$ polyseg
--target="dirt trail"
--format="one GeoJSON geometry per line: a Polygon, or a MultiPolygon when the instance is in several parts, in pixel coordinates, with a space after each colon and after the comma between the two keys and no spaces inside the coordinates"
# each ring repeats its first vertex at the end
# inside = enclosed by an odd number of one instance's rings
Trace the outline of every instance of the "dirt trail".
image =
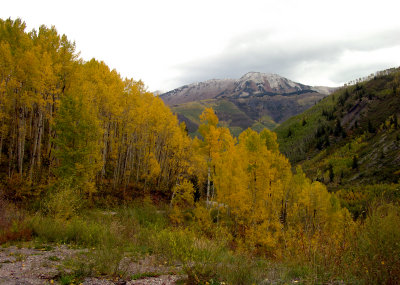
{"type": "MultiPolygon", "coordinates": [[[[74,258],[79,258],[79,256],[88,252],[88,249],[72,249],[64,245],[53,247],[44,247],[40,249],[20,248],[13,246],[5,248],[0,248],[0,284],[23,285],[50,284],[60,284],[60,275],[64,272],[68,272],[64,265],[65,261],[74,258]]],[[[129,276],[124,279],[118,278],[117,279],[93,277],[88,277],[80,282],[85,285],[98,284],[106,285],[111,284],[128,284],[126,285],[137,284],[147,285],[154,284],[164,284],[166,285],[173,284],[183,276],[175,275],[162,275],[155,277],[150,277],[133,280],[130,277],[134,274],[149,272],[156,273],[170,272],[171,268],[160,265],[157,266],[154,257],[148,257],[138,261],[133,261],[129,259],[124,259],[126,273],[125,276],[129,276]]]]}

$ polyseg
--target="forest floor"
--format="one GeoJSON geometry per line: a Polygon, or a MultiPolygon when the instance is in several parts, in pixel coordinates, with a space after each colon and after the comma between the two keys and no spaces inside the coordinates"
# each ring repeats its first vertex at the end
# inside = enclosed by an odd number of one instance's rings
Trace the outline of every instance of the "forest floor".
{"type": "Polygon", "coordinates": [[[0,284],[30,285],[37,284],[86,284],[84,285],[99,284],[105,285],[112,284],[166,284],[175,284],[179,280],[186,277],[174,272],[179,272],[179,268],[173,267],[163,264],[159,264],[154,256],[146,256],[138,259],[133,257],[126,257],[121,261],[118,272],[124,272],[117,277],[102,276],[95,273],[86,273],[80,275],[76,269],[76,264],[85,263],[85,256],[89,253],[90,249],[80,249],[68,247],[67,245],[46,245],[33,248],[16,246],[12,246],[0,248],[0,284]]]}

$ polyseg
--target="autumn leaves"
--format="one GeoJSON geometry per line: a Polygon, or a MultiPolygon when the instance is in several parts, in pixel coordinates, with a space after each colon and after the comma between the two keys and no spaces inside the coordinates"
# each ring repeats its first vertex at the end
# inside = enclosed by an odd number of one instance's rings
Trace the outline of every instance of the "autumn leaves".
{"type": "Polygon", "coordinates": [[[38,32],[25,33],[25,24],[20,21],[0,21],[0,171],[6,182],[9,199],[19,202],[43,196],[48,196],[49,211],[62,212],[66,219],[81,203],[116,203],[151,194],[168,200],[171,207],[171,220],[176,224],[183,224],[189,221],[201,221],[211,226],[222,227],[232,237],[232,242],[243,248],[273,256],[282,255],[282,250],[299,239],[294,238],[298,232],[304,233],[310,241],[343,228],[350,216],[338,206],[337,201],[322,184],[309,181],[300,170],[293,176],[288,160],[279,152],[275,133],[265,129],[260,134],[248,128],[237,138],[233,137],[228,129],[218,125],[218,118],[212,109],[206,108],[200,117],[199,138],[191,139],[167,106],[157,97],[147,91],[143,83],[121,77],[104,63],[94,60],[86,62],[79,59],[74,45],[52,28],[41,27],[38,32]],[[199,200],[197,204],[194,200],[195,194],[199,200]]]}
{"type": "MultiPolygon", "coordinates": [[[[0,55],[0,159],[2,173],[10,186],[16,181],[23,181],[22,187],[15,187],[15,191],[23,191],[25,199],[33,195],[32,189],[46,192],[46,186],[53,185],[66,180],[84,196],[81,197],[90,200],[111,197],[122,199],[132,197],[132,190],[149,191],[168,191],[174,186],[178,176],[188,168],[190,140],[176,118],[160,99],[146,91],[143,83],[121,78],[115,70],[110,70],[106,64],[93,60],[84,62],[78,58],[74,44],[70,43],[64,35],[60,36],[54,28],[49,29],[43,26],[37,31],[25,32],[25,24],[19,20],[1,20],[0,25],[1,50],[0,55]]],[[[9,198],[21,200],[21,195],[14,194],[9,198]]],[[[41,195],[35,191],[35,196],[41,195]]]]}
{"type": "MultiPolygon", "coordinates": [[[[237,244],[248,250],[260,252],[274,256],[282,254],[284,249],[298,241],[297,235],[300,231],[306,234],[308,243],[323,236],[329,236],[335,231],[340,232],[345,225],[352,223],[349,213],[338,205],[338,201],[321,183],[309,181],[299,167],[293,176],[288,160],[279,152],[276,140],[276,134],[266,129],[259,133],[249,129],[243,132],[238,139],[232,137],[228,129],[218,126],[218,119],[212,109],[206,109],[201,116],[201,124],[199,130],[204,139],[200,144],[199,151],[207,162],[207,179],[205,195],[206,200],[216,201],[215,205],[225,205],[217,208],[218,224],[227,228],[237,244]]],[[[210,209],[214,203],[208,203],[210,209]]]]}

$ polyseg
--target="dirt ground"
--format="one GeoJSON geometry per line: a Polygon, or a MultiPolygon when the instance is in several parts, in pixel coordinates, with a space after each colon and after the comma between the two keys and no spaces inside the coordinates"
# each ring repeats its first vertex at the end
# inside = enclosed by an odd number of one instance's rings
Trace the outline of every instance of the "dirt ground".
{"type": "MultiPolygon", "coordinates": [[[[24,285],[49,284],[61,284],[61,275],[68,273],[68,269],[65,265],[68,260],[77,259],[89,251],[86,249],[73,249],[61,244],[61,246],[46,246],[37,249],[27,248],[19,248],[15,246],[0,248],[0,284],[24,285]]],[[[85,285],[98,284],[104,285],[113,284],[127,285],[134,284],[148,285],[153,284],[176,284],[176,281],[183,277],[178,275],[167,274],[164,272],[171,272],[171,268],[163,265],[157,265],[154,257],[150,256],[139,260],[134,260],[127,258],[123,259],[125,273],[123,278],[119,277],[115,278],[105,277],[87,277],[74,284],[83,284],[85,285]],[[149,272],[153,275],[164,274],[156,277],[143,277],[149,272]],[[131,278],[135,274],[140,276],[135,281],[131,278]],[[141,278],[140,274],[144,275],[141,278]]]]}

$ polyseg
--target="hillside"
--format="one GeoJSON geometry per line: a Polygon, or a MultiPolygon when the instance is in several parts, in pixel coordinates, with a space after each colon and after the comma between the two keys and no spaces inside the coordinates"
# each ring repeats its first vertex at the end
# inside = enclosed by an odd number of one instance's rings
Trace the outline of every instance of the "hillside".
{"type": "Polygon", "coordinates": [[[275,129],[277,133],[281,151],[289,158],[292,163],[301,165],[310,178],[324,182],[330,189],[338,189],[362,184],[391,183],[397,182],[400,177],[400,129],[399,125],[400,107],[400,69],[392,69],[383,72],[379,72],[371,79],[339,90],[324,99],[316,105],[303,113],[288,120],[275,129]]]}
{"type": "Polygon", "coordinates": [[[259,131],[265,127],[271,129],[292,116],[301,113],[329,94],[334,89],[327,87],[314,87],[294,82],[288,79],[275,74],[267,74],[256,72],[250,72],[237,79],[214,79],[203,82],[186,85],[160,95],[161,99],[177,113],[179,120],[185,122],[189,132],[193,134],[197,129],[199,124],[198,117],[205,107],[213,107],[223,126],[229,127],[233,134],[237,135],[249,127],[259,131]]]}

